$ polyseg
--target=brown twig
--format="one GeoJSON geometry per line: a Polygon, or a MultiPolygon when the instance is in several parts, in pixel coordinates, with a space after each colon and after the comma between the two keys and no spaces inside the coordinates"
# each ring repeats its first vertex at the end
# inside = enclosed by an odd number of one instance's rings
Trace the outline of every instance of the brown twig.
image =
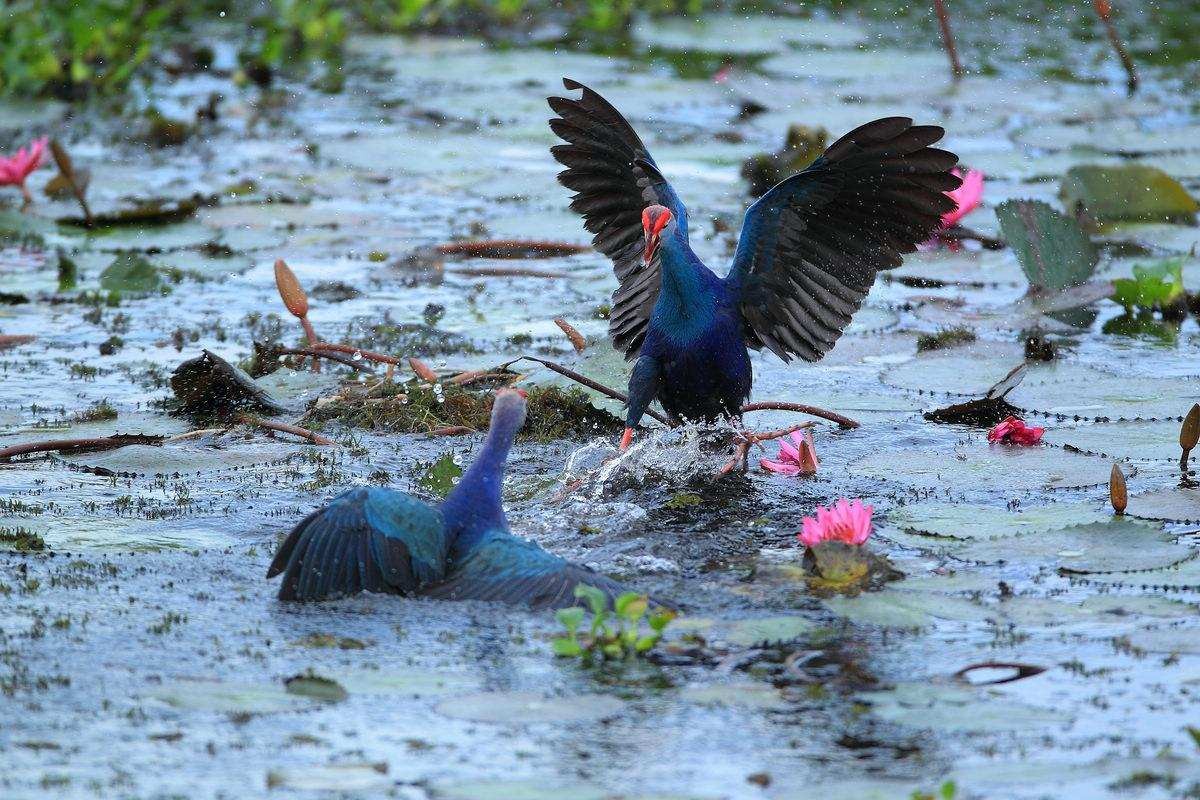
{"type": "Polygon", "coordinates": [[[773,401],[765,401],[745,404],[740,410],[743,414],[755,411],[771,410],[792,411],[822,418],[836,423],[841,427],[850,429],[859,427],[861,423],[837,413],[809,405],[791,402],[773,401]]]}
{"type": "Polygon", "coordinates": [[[546,241],[496,240],[485,240],[481,241],[455,242],[436,246],[435,251],[442,255],[457,256],[469,258],[521,259],[532,258],[544,258],[576,254],[590,250],[590,246],[571,243],[546,241]]]}
{"type": "Polygon", "coordinates": [[[449,274],[473,277],[530,277],[556,279],[569,277],[568,273],[559,271],[538,270],[531,268],[507,267],[473,267],[451,270],[449,274]]]}
{"type": "Polygon", "coordinates": [[[933,0],[938,18],[943,44],[950,61],[954,81],[959,81],[963,77],[964,71],[959,59],[944,0],[933,0]]]}
{"type": "Polygon", "coordinates": [[[1137,90],[1139,82],[1134,63],[1123,45],[1116,27],[1111,18],[1112,8],[1109,0],[1093,0],[1093,5],[1106,30],[1109,39],[1128,77],[1127,84],[1128,94],[1132,96],[1137,90]]]}
{"type": "Polygon", "coordinates": [[[302,438],[313,444],[326,446],[337,445],[334,441],[310,430],[297,426],[263,419],[247,414],[240,414],[237,418],[241,423],[269,430],[291,434],[302,438]]]}
{"type": "Polygon", "coordinates": [[[324,358],[353,368],[357,370],[370,370],[368,365],[337,352],[332,352],[324,348],[319,349],[313,348],[285,348],[281,347],[270,351],[276,355],[294,355],[315,358],[324,358]]]}
{"type": "Polygon", "coordinates": [[[476,433],[475,430],[466,426],[449,426],[429,431],[426,435],[433,437],[443,437],[464,435],[476,433]]]}
{"type": "Polygon", "coordinates": [[[400,358],[377,352],[367,350],[350,345],[327,342],[319,342],[311,345],[313,349],[329,351],[354,355],[360,355],[363,359],[391,366],[396,366],[404,364],[400,358]]]}
{"type": "Polygon", "coordinates": [[[501,372],[486,370],[469,370],[450,377],[446,382],[451,384],[464,386],[490,379],[501,380],[507,383],[512,383],[524,376],[517,373],[501,372]]]}
{"type": "Polygon", "coordinates": [[[414,357],[408,359],[410,367],[417,376],[422,380],[431,383],[437,383],[440,377],[427,365],[422,361],[414,357]]]}
{"type": "Polygon", "coordinates": [[[746,431],[739,432],[734,456],[717,472],[718,476],[725,475],[740,465],[742,471],[747,470],[749,453],[751,447],[762,442],[784,437],[796,431],[812,427],[816,423],[808,422],[802,422],[782,429],[761,433],[746,431]]]}
{"type": "Polygon", "coordinates": [[[38,442],[29,442],[0,449],[0,462],[8,462],[15,456],[44,452],[61,452],[65,451],[82,452],[108,450],[135,444],[159,444],[166,438],[158,435],[132,434],[117,434],[107,437],[49,440],[38,442]]]}
{"type": "Polygon", "coordinates": [[[75,171],[71,158],[64,147],[55,139],[51,139],[49,144],[52,155],[61,174],[68,184],[84,215],[84,221],[85,227],[90,228],[94,226],[94,218],[86,199],[86,190],[75,171]]]}
{"type": "Polygon", "coordinates": [[[30,342],[35,340],[37,336],[29,335],[6,335],[0,334],[0,350],[6,349],[30,342]]]}
{"type": "MultiPolygon", "coordinates": [[[[527,360],[539,363],[557,373],[620,402],[627,404],[628,399],[627,395],[593,380],[575,371],[551,361],[532,356],[525,355],[501,365],[499,369],[506,369],[512,364],[522,360],[527,360]]],[[[674,426],[668,418],[652,409],[647,409],[646,414],[668,426],[674,426]]]]}
{"type": "Polygon", "coordinates": [[[556,317],[553,321],[568,338],[577,353],[583,353],[587,346],[587,340],[578,330],[571,325],[562,317],[556,317]]]}

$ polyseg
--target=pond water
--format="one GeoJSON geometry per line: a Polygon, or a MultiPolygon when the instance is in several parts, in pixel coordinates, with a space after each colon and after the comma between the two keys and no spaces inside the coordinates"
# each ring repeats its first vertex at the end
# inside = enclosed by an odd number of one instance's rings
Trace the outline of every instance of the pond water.
{"type": "MultiPolygon", "coordinates": [[[[448,451],[466,461],[482,441],[325,426],[339,447],[318,447],[241,428],[168,444],[0,463],[0,530],[38,533],[46,553],[0,553],[0,793],[7,797],[741,798],[903,798],[953,782],[960,797],[1184,797],[1200,790],[1196,695],[1200,682],[1200,493],[1179,486],[1178,421],[1200,397],[1200,331],[1194,318],[1127,336],[1104,332],[1121,308],[1107,299],[1071,319],[1018,304],[1027,284],[1013,254],[968,248],[920,252],[875,287],[846,335],[819,365],[791,364],[757,353],[754,398],[807,402],[857,418],[861,428],[816,427],[819,475],[796,480],[758,470],[716,481],[707,474],[722,461],[686,433],[652,435],[618,474],[565,493],[567,467],[608,451],[616,435],[517,445],[504,491],[514,531],[683,607],[658,661],[589,667],[552,656],[553,617],[483,604],[367,596],[307,607],[281,606],[264,574],[279,539],[305,513],[348,486],[380,481],[421,494],[422,467],[448,451]],[[800,519],[839,497],[861,497],[877,509],[872,548],[906,577],[858,597],[816,597],[797,576],[800,519]],[[1039,448],[991,447],[982,428],[927,423],[921,412],[978,396],[1023,360],[1022,332],[1037,327],[1058,339],[1060,360],[1036,364],[1008,400],[1048,433],[1039,448]],[[918,353],[917,337],[961,324],[975,331],[975,343],[918,353]],[[346,690],[332,699],[288,692],[285,679],[312,671],[346,690]],[[1116,459],[1129,479],[1129,517],[1112,518],[1107,477],[1116,459]],[[961,670],[995,662],[1044,668],[1012,682],[1012,669],[961,670]]],[[[607,260],[592,251],[531,261],[479,259],[413,267],[412,253],[462,237],[589,242],[556,179],[545,98],[569,75],[601,91],[630,118],[693,213],[692,246],[723,272],[748,198],[738,168],[748,155],[777,148],[790,122],[841,132],[878,116],[901,114],[947,127],[946,147],[988,176],[983,204],[963,224],[998,236],[994,207],[1010,197],[1057,201],[1058,178],[1074,164],[1153,163],[1200,195],[1200,122],[1196,99],[1178,91],[1192,67],[1146,67],[1132,99],[1103,40],[1069,40],[1074,77],[1045,73],[1063,60],[1021,52],[1019,41],[1055,34],[1023,21],[965,33],[964,59],[990,34],[1003,39],[982,70],[953,85],[936,40],[850,15],[801,19],[713,17],[704,25],[644,20],[627,55],[488,45],[459,37],[352,37],[343,92],[329,96],[298,83],[264,93],[201,74],[153,87],[157,105],[187,113],[221,92],[220,116],[179,147],[153,149],[129,140],[129,121],[92,108],[73,115],[54,103],[0,103],[0,136],[52,131],[90,171],[93,211],[115,213],[147,198],[209,198],[195,213],[161,225],[124,225],[93,234],[62,220],[79,215],[73,200],[44,198],[51,168],[33,174],[34,207],[0,213],[0,290],[23,301],[0,306],[0,333],[37,338],[0,352],[0,444],[120,433],[179,435],[195,426],[164,411],[172,369],[205,349],[244,362],[255,338],[299,342],[301,329],[280,305],[271,265],[284,257],[312,297],[311,322],[324,337],[423,360],[444,373],[484,368],[533,352],[623,388],[628,369],[607,345],[599,312],[616,284],[607,260]],[[120,252],[140,253],[168,277],[165,292],[88,301],[120,252]],[[579,357],[551,320],[562,315],[592,343],[579,357]],[[78,264],[78,290],[59,291],[59,259],[78,264]],[[694,74],[696,63],[733,63],[721,82],[694,74]],[[79,419],[103,401],[116,419],[79,419]],[[518,265],[553,277],[502,274],[518,265]],[[749,100],[766,110],[739,117],[749,100]]],[[[1179,254],[1189,289],[1200,289],[1200,227],[1129,224],[1106,229],[1100,276],[1125,277],[1133,264],[1179,254]]],[[[288,422],[353,372],[330,363],[320,375],[283,369],[259,380],[286,406],[288,422]]],[[[758,430],[797,422],[795,414],[765,411],[746,418],[758,430]]],[[[539,368],[527,383],[562,380],[539,368]]]]}

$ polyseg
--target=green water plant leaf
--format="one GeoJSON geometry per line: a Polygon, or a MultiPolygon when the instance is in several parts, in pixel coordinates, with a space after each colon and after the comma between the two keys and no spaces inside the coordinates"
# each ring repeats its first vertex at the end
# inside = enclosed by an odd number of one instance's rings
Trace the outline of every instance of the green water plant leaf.
{"type": "Polygon", "coordinates": [[[1067,210],[1072,213],[1083,213],[1098,222],[1138,221],[1147,222],[1191,222],[1200,206],[1181,184],[1161,169],[1145,164],[1128,164],[1124,165],[1079,165],[1068,170],[1061,182],[1059,196],[1067,210]]]}
{"type": "Polygon", "coordinates": [[[286,679],[284,683],[287,693],[311,698],[327,702],[340,702],[349,696],[347,691],[335,680],[309,672],[286,679]]]}
{"type": "Polygon", "coordinates": [[[946,503],[935,501],[921,501],[898,508],[888,513],[888,522],[911,531],[954,540],[987,540],[1029,534],[1039,534],[1078,524],[1103,521],[1111,515],[1107,512],[1093,509],[1090,504],[1054,503],[1013,511],[998,507],[963,503],[946,503]]]}
{"type": "Polygon", "coordinates": [[[108,291],[129,294],[148,294],[159,290],[161,283],[161,277],[156,267],[145,257],[135,253],[125,252],[116,256],[107,268],[100,274],[100,287],[108,291]]]}
{"type": "Polygon", "coordinates": [[[1041,534],[989,541],[977,541],[949,551],[956,557],[966,560],[982,562],[1032,562],[1057,568],[1068,573],[1126,572],[1164,568],[1188,559],[1194,554],[1189,546],[1175,542],[1172,536],[1159,530],[1158,526],[1116,516],[1105,522],[1078,525],[1041,534]]]}
{"type": "Polygon", "coordinates": [[[1024,273],[1033,289],[1054,291],[1084,284],[1094,274],[1098,260],[1098,253],[1088,237],[1076,221],[1056,211],[1045,202],[1033,200],[1009,200],[997,207],[996,212],[1005,238],[1012,248],[1024,273]]]}
{"type": "Polygon", "coordinates": [[[445,498],[456,484],[463,473],[461,466],[456,462],[453,454],[448,452],[439,457],[435,462],[429,464],[418,479],[418,484],[439,497],[445,498]]]}
{"type": "Polygon", "coordinates": [[[1142,310],[1160,310],[1174,304],[1185,295],[1183,269],[1186,258],[1177,257],[1150,264],[1137,264],[1132,269],[1133,277],[1113,280],[1115,291],[1113,299],[1125,307],[1127,311],[1142,310]]]}

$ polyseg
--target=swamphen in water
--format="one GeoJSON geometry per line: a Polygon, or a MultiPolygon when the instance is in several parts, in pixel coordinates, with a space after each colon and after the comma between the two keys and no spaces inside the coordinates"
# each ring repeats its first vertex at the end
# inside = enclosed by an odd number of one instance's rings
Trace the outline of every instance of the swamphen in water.
{"type": "Polygon", "coordinates": [[[595,248],[612,259],[619,284],[613,299],[609,332],[615,347],[633,360],[623,450],[649,404],[656,398],[671,418],[710,421],[723,417],[738,418],[752,387],[752,369],[747,348],[767,348],[787,362],[796,357],[815,362],[831,349],[872,286],[877,272],[901,265],[901,254],[913,251],[939,228],[941,216],[956,205],[944,192],[957,188],[961,180],[950,172],[958,160],[953,153],[929,147],[943,136],[942,127],[914,125],[909,117],[882,118],[859,127],[835,142],[811,166],[776,185],[747,209],[732,266],[723,279],[706,267],[690,248],[685,207],[630,124],[599,94],[574,80],[563,79],[567,90],[582,90],[581,98],[547,98],[556,115],[549,127],[565,142],[550,149],[555,159],[566,167],[557,179],[576,193],[569,207],[583,216],[595,248]]]}
{"type": "Polygon", "coordinates": [[[525,419],[526,400],[518,390],[502,390],[495,398],[488,437],[476,460],[440,506],[436,508],[394,489],[361,487],[348,490],[302,520],[285,539],[268,570],[267,578],[284,573],[278,597],[286,601],[315,601],[347,596],[364,591],[449,599],[499,601],[541,609],[575,605],[574,589],[580,582],[599,588],[612,599],[624,589],[611,579],[546,552],[535,543],[511,535],[501,503],[501,490],[506,460],[514,438],[525,419]]]}

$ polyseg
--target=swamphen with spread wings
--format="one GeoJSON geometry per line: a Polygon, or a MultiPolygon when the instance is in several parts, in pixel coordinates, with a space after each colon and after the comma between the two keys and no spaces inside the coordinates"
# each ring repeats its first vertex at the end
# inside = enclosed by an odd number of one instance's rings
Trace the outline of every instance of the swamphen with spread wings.
{"type": "Polygon", "coordinates": [[[286,601],[315,601],[347,596],[364,591],[460,600],[491,600],[540,609],[575,605],[574,587],[581,583],[597,587],[612,599],[623,591],[621,586],[609,578],[548,553],[534,543],[511,535],[501,503],[503,475],[510,447],[525,418],[526,404],[523,393],[506,389],[496,395],[488,437],[477,458],[439,508],[431,506],[395,489],[362,487],[348,490],[302,520],[285,539],[269,568],[267,578],[284,573],[278,597],[286,601]]]}
{"type": "Polygon", "coordinates": [[[877,272],[899,266],[902,254],[913,251],[939,228],[941,215],[955,207],[945,193],[961,183],[950,171],[958,163],[955,154],[930,147],[945,133],[940,126],[917,126],[907,117],[884,118],[862,125],[835,142],[811,166],[776,185],[747,210],[732,267],[723,279],[706,267],[690,248],[685,207],[630,124],[599,94],[574,80],[563,79],[567,90],[582,90],[581,98],[547,98],[556,115],[549,127],[565,142],[550,149],[555,159],[566,167],[557,178],[575,193],[570,207],[583,217],[596,249],[612,259],[619,284],[613,299],[609,330],[614,346],[634,361],[622,449],[628,446],[634,428],[655,398],[671,418],[710,421],[723,417],[738,418],[752,387],[752,370],[747,348],[767,348],[787,362],[796,357],[815,362],[831,349],[872,286],[877,272]]]}

